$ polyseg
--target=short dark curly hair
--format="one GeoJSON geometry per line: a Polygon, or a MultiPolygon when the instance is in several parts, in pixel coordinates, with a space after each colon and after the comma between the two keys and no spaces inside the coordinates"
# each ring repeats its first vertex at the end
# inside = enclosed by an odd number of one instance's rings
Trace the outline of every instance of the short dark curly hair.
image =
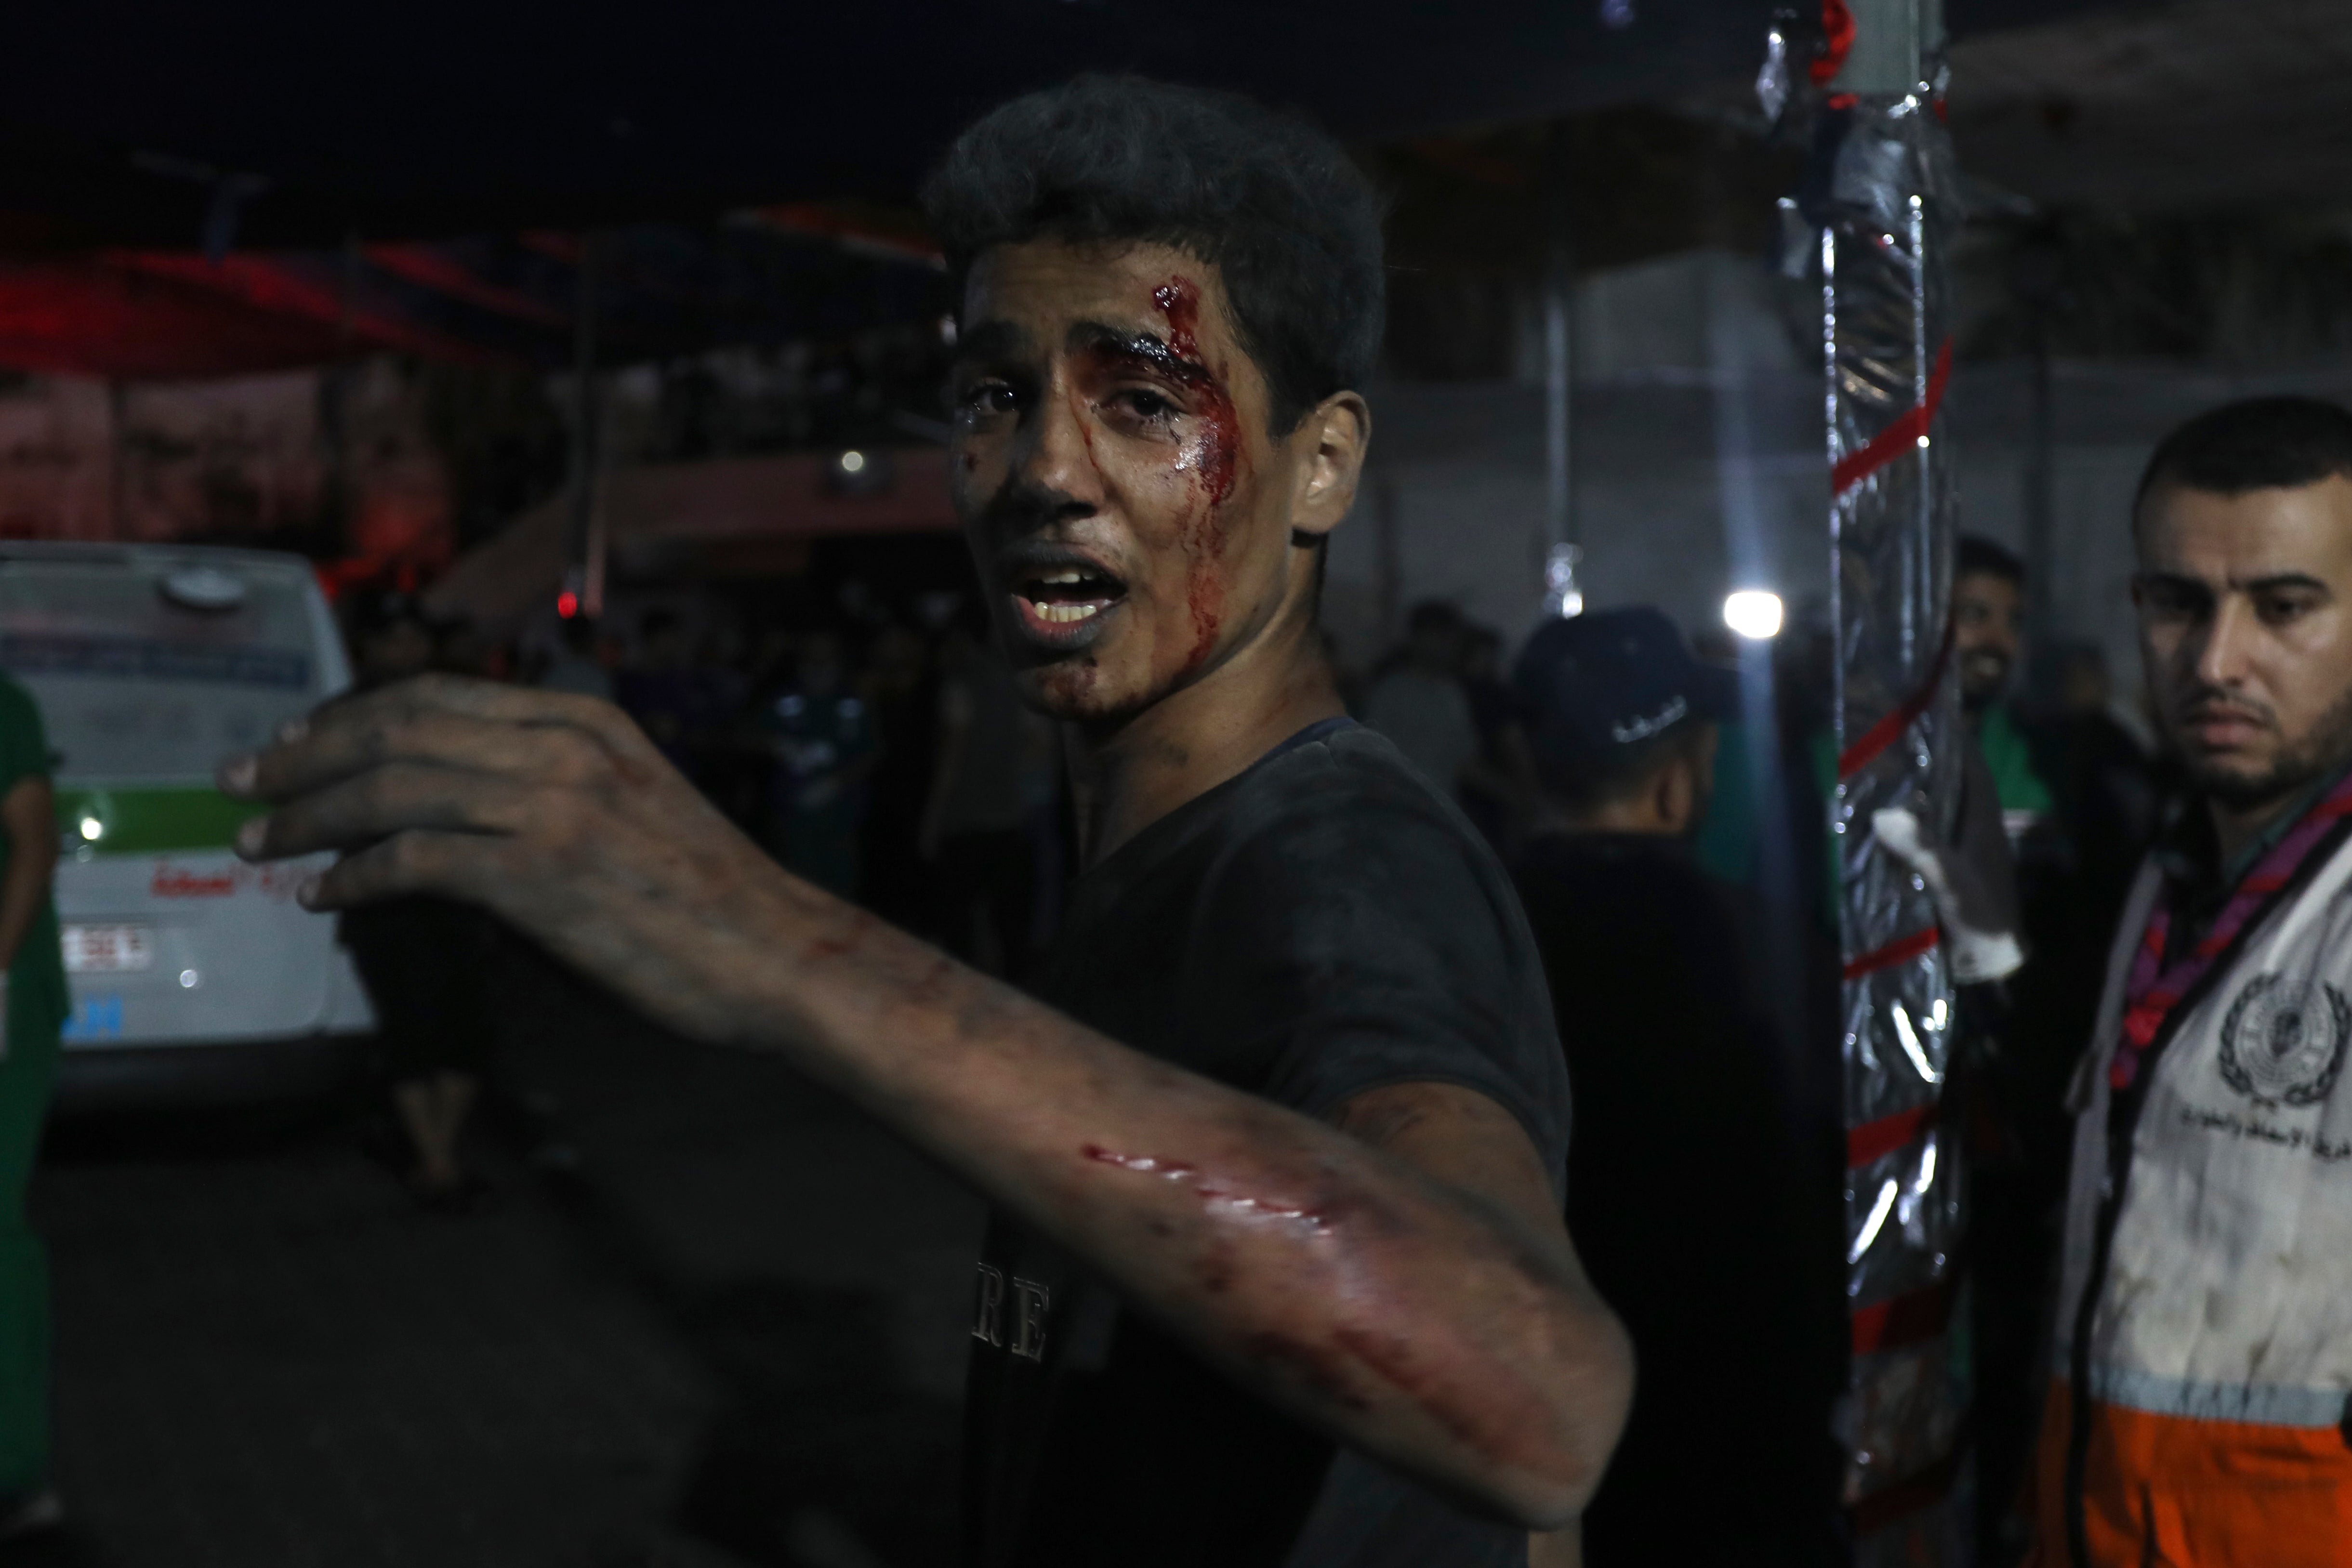
{"type": "Polygon", "coordinates": [[[2027,575],[2026,563],[2014,552],[1997,542],[1980,536],[1963,534],[1956,541],[1954,576],[1956,580],[1976,575],[1987,575],[2023,587],[2027,575]]]}
{"type": "Polygon", "coordinates": [[[959,281],[988,247],[1035,238],[1168,244],[1217,267],[1243,343],[1271,389],[1273,431],[1286,434],[1327,395],[1367,382],[1380,353],[1385,300],[1381,230],[1385,203],[1341,147],[1316,125],[1235,95],[1134,78],[1089,74],[1003,104],[961,132],[924,185],[922,206],[959,281]]]}

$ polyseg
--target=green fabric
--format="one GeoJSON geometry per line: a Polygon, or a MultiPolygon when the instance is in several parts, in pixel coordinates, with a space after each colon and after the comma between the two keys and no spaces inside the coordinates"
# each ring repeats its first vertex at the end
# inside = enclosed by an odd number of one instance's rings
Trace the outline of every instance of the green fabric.
{"type": "MultiPolygon", "coordinates": [[[[60,936],[53,900],[45,897],[9,969],[7,1037],[10,1043],[58,1033],[71,1007],[63,967],[60,936]]],[[[38,709],[28,694],[14,680],[0,674],[0,800],[25,779],[48,777],[48,749],[38,709]]],[[[0,874],[5,874],[9,851],[5,836],[0,834],[0,874]]]]}
{"type": "MultiPolygon", "coordinates": [[[[1748,732],[1743,725],[1727,723],[1720,729],[1709,809],[1694,841],[1694,855],[1706,871],[1727,881],[1752,884],[1758,873],[1759,823],[1748,732]]],[[[1834,798],[1837,785],[1837,752],[1833,735],[1824,728],[1807,737],[1807,762],[1824,813],[1834,798]]],[[[1834,931],[1839,927],[1838,891],[1841,879],[1837,836],[1825,834],[1822,918],[1826,928],[1834,931]]]]}
{"type": "Polygon", "coordinates": [[[2005,811],[2027,811],[2045,816],[2054,811],[2054,800],[2049,789],[2034,770],[2029,744],[2006,703],[1993,702],[1982,712],[1976,733],[1979,750],[1992,776],[2000,806],[2005,811]]]}
{"type": "Polygon", "coordinates": [[[843,787],[829,802],[810,806],[797,799],[800,789],[823,779],[839,780],[876,751],[879,740],[866,704],[844,694],[803,698],[796,707],[771,706],[764,727],[782,739],[783,750],[777,781],[782,790],[775,849],[785,864],[797,874],[845,899],[856,899],[860,883],[859,834],[866,803],[861,788],[843,787]]]}
{"type": "Polygon", "coordinates": [[[46,1249],[27,1220],[26,1198],[60,1048],[56,1029],[30,1038],[12,1032],[5,1059],[0,1061],[0,1496],[23,1494],[45,1482],[48,1471],[50,1435],[50,1292],[46,1249]]]}
{"type": "MultiPolygon", "coordinates": [[[[1835,800],[1839,781],[1839,752],[1835,734],[1827,728],[1816,730],[1808,738],[1808,759],[1825,816],[1835,800]]],[[[1833,831],[1824,832],[1823,927],[1833,934],[1842,930],[1841,888],[1843,881],[1840,836],[1833,831]]]]}
{"type": "Polygon", "coordinates": [[[196,850],[225,850],[231,846],[236,831],[245,821],[266,810],[264,806],[230,800],[214,789],[201,788],[58,789],[55,797],[58,830],[67,841],[87,845],[100,854],[148,854],[196,850]]]}
{"type": "MultiPolygon", "coordinates": [[[[46,1252],[26,1217],[26,1195],[59,1051],[59,1030],[70,1008],[54,902],[45,898],[10,967],[5,1052],[0,1055],[0,1494],[20,1493],[42,1483],[47,1471],[49,1436],[49,1295],[46,1252]]],[[[38,709],[21,685],[0,674],[0,799],[23,780],[48,776],[48,752],[38,709]]],[[[5,873],[9,847],[0,834],[0,873],[5,873]]]]}
{"type": "Polygon", "coordinates": [[[1719,725],[1708,806],[1692,845],[1694,856],[1704,869],[1723,881],[1752,885],[1757,874],[1759,825],[1748,728],[1739,722],[1726,722],[1719,725]]]}

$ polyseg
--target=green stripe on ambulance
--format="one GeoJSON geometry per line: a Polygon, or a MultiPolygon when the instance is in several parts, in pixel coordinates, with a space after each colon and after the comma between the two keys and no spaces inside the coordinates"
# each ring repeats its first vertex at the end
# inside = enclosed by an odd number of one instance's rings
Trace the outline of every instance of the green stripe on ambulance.
{"type": "Polygon", "coordinates": [[[266,808],[231,800],[212,788],[60,788],[55,792],[57,819],[63,843],[110,855],[230,849],[236,827],[266,808]]]}

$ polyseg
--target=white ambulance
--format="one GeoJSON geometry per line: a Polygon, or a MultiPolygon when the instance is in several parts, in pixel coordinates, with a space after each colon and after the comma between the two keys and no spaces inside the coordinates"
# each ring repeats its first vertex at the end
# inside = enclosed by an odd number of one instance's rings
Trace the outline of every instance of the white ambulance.
{"type": "Polygon", "coordinates": [[[323,861],[250,867],[232,852],[232,833],[252,810],[219,794],[212,775],[224,758],[264,744],[282,723],[348,686],[352,676],[336,622],[308,563],[294,555],[214,548],[0,542],[0,666],[28,690],[40,707],[51,751],[62,852],[55,887],[72,1002],[59,1071],[59,1101],[66,1108],[294,1097],[328,1089],[348,1073],[373,1019],[331,917],[308,913],[293,900],[294,886],[323,861]]]}

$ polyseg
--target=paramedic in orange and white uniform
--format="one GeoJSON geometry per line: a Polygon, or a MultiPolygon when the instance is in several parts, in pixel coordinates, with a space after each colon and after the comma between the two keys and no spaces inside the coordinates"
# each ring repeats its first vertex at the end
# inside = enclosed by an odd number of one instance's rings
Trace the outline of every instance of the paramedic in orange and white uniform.
{"type": "Polygon", "coordinates": [[[2352,413],[2312,399],[2260,399],[2208,413],[2168,436],[2151,459],[2133,512],[2139,569],[2133,584],[2148,682],[2161,728],[2192,790],[2140,875],[2116,937],[2100,1021],[2072,1094],[2078,1113],[2053,1372],[2034,1483],[2032,1568],[2158,1564],[2199,1568],[2352,1568],[2352,1082],[2345,1072],[2352,1027],[2352,413]]]}

